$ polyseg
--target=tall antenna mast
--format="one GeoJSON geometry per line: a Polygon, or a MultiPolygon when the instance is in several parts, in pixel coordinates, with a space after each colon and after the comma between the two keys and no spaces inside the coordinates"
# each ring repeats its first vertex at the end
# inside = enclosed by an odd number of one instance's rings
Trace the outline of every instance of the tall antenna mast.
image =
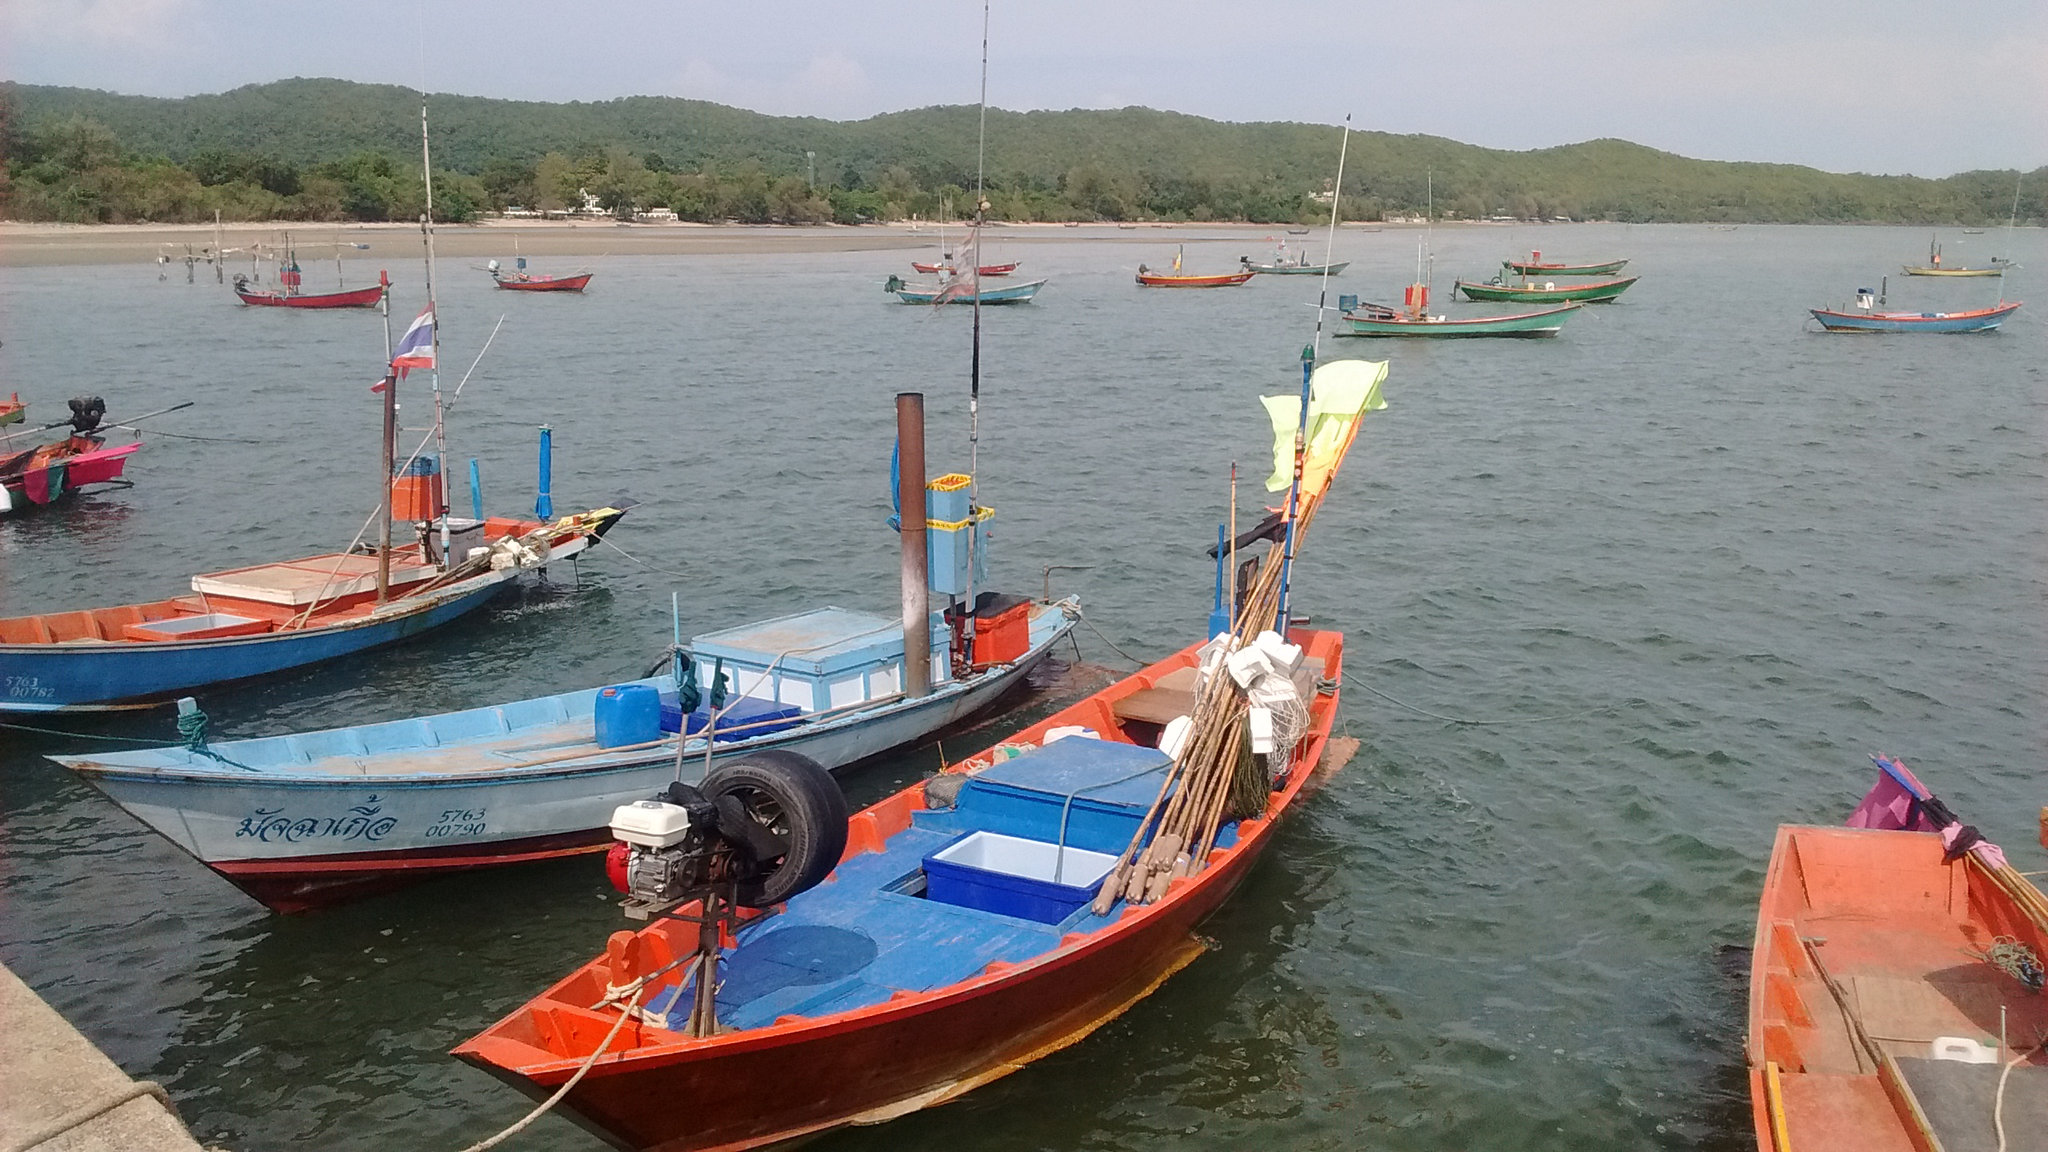
{"type": "Polygon", "coordinates": [[[988,60],[989,0],[984,0],[984,22],[982,44],[975,194],[975,221],[972,240],[961,252],[974,266],[968,270],[973,290],[972,311],[972,343],[970,377],[970,431],[968,555],[964,635],[966,654],[972,660],[977,636],[976,599],[974,576],[980,510],[978,504],[978,433],[981,350],[980,249],[980,231],[985,218],[985,152],[988,60]]]}
{"type": "Polygon", "coordinates": [[[1334,236],[1340,222],[1339,207],[1343,174],[1348,150],[1348,134],[1351,115],[1347,113],[1343,123],[1340,147],[1340,159],[1332,192],[1330,229],[1326,242],[1325,262],[1322,272],[1311,360],[1319,356],[1331,262],[1333,258],[1334,236]]]}
{"type": "Polygon", "coordinates": [[[431,370],[431,384],[434,400],[434,432],[436,448],[436,469],[441,499],[437,508],[443,570],[453,566],[449,551],[451,546],[447,507],[448,482],[446,464],[445,409],[438,371],[441,326],[435,294],[435,257],[432,225],[433,205],[430,146],[428,133],[427,94],[423,86],[421,90],[421,114],[423,173],[425,188],[426,210],[421,219],[426,258],[426,287],[429,307],[434,313],[432,332],[435,365],[431,370]]]}

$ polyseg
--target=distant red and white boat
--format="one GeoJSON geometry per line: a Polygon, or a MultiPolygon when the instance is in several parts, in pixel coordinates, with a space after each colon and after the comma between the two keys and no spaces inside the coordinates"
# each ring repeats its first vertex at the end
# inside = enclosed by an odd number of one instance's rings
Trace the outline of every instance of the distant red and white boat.
{"type": "Polygon", "coordinates": [[[582,272],[566,276],[535,275],[528,272],[525,259],[519,256],[516,261],[516,268],[510,272],[502,271],[496,260],[489,261],[487,268],[499,289],[532,292],[582,292],[593,277],[594,272],[582,272]]]}

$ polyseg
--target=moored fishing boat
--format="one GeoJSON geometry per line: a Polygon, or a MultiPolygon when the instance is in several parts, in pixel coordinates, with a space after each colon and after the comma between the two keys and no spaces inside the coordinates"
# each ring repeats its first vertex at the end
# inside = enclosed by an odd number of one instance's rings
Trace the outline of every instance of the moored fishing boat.
{"type": "Polygon", "coordinates": [[[1019,304],[1031,301],[1048,281],[1044,279],[985,288],[978,287],[947,293],[948,282],[910,283],[892,275],[884,285],[885,290],[896,295],[903,303],[928,305],[940,302],[939,297],[945,295],[944,304],[1019,304]]]}
{"type": "Polygon", "coordinates": [[[792,820],[773,821],[769,872],[756,872],[746,847],[691,828],[722,847],[636,829],[677,824],[697,801],[686,793],[617,812],[614,880],[629,890],[628,910],[659,917],[651,928],[613,935],[606,952],[455,1050],[458,1056],[562,1107],[621,1147],[732,1150],[761,1147],[942,1104],[1083,1038],[1127,1009],[1203,952],[1193,930],[1222,903],[1273,840],[1276,825],[1346,754],[1330,738],[1342,675],[1342,632],[1268,629],[1286,617],[1285,571],[1385,374],[1385,365],[1345,360],[1318,370],[1305,399],[1270,397],[1288,541],[1259,557],[1252,589],[1220,636],[1171,656],[858,813],[810,839],[840,845],[835,868],[760,913],[768,892],[781,893],[803,837],[792,820]],[[689,890],[649,885],[659,867],[691,868],[722,857],[743,871],[689,890]]]}
{"type": "MultiPolygon", "coordinates": [[[[915,272],[928,275],[954,275],[958,270],[952,262],[928,263],[914,261],[910,264],[915,272]]],[[[1020,261],[1003,263],[979,265],[978,270],[980,276],[987,277],[1002,277],[1013,274],[1020,265],[1020,261]]]]}
{"type": "Polygon", "coordinates": [[[1814,318],[1829,332],[1912,332],[1957,334],[1991,331],[1997,329],[2005,319],[2023,305],[2017,301],[2001,301],[1994,306],[1954,312],[1923,312],[1877,311],[1863,305],[1854,310],[1816,308],[1809,310],[1814,318]]]}
{"type": "Polygon", "coordinates": [[[13,393],[8,401],[0,401],[0,427],[15,423],[20,423],[25,420],[26,406],[20,399],[18,393],[13,393]]]}
{"type": "Polygon", "coordinates": [[[1747,1058],[1754,1129],[1760,1152],[1945,1149],[1961,1150],[2037,1147],[2048,1128],[2048,1002],[2044,1002],[2042,956],[2048,956],[2048,899],[1972,828],[1966,827],[1896,759],[1875,756],[1881,776],[1846,827],[1781,826],[1777,832],[1758,913],[1750,970],[1747,1058]]]}
{"type": "Polygon", "coordinates": [[[485,267],[499,289],[529,292],[582,292],[594,276],[594,272],[581,272],[560,276],[534,274],[528,271],[525,258],[521,256],[515,258],[515,269],[509,272],[503,271],[497,259],[491,259],[485,267]]]}
{"type": "Polygon", "coordinates": [[[700,781],[707,766],[767,751],[801,753],[834,770],[922,739],[971,717],[1017,687],[1071,629],[1077,614],[1070,603],[1008,604],[988,618],[979,663],[963,658],[955,674],[952,620],[932,631],[931,667],[939,673],[928,694],[912,697],[898,690],[903,662],[901,623],[833,607],[697,637],[680,657],[686,670],[638,681],[448,713],[312,732],[101,754],[54,757],[173,843],[274,910],[293,913],[452,871],[524,862],[602,849],[611,839],[604,825],[616,807],[655,793],[671,780],[700,781]],[[726,672],[737,678],[737,695],[713,702],[694,688],[726,672]],[[679,750],[677,732],[691,729],[679,750]]]}
{"type": "MultiPolygon", "coordinates": [[[[1902,265],[1903,272],[1910,276],[1933,277],[1984,277],[2003,276],[2007,271],[2019,267],[2007,259],[1995,256],[1990,258],[1988,265],[1974,268],[1963,265],[1944,264],[1942,260],[1942,248],[1935,237],[1931,237],[1926,264],[1912,264],[1902,265]]],[[[2018,190],[2017,185],[2013,212],[2016,219],[2018,190]]]]}
{"type": "Polygon", "coordinates": [[[1541,251],[1532,251],[1528,260],[1506,259],[1502,265],[1511,272],[1525,277],[1590,276],[1613,276],[1630,262],[1624,259],[1575,265],[1557,262],[1543,262],[1541,251]]]}
{"type": "Polygon", "coordinates": [[[1256,271],[1247,269],[1232,273],[1195,275],[1182,273],[1184,246],[1177,250],[1169,273],[1152,272],[1145,264],[1138,265],[1135,281],[1139,286],[1169,288],[1211,288],[1240,286],[1256,275],[1256,271]]]}
{"type": "Polygon", "coordinates": [[[1428,312],[1429,287],[1419,280],[1406,288],[1401,308],[1354,300],[1350,295],[1340,299],[1341,318],[1351,336],[1406,338],[1527,337],[1538,338],[1555,336],[1583,304],[1574,302],[1556,308],[1499,316],[1456,319],[1428,312]]]}
{"type": "Polygon", "coordinates": [[[1349,266],[1350,261],[1340,261],[1328,263],[1310,263],[1304,251],[1297,259],[1289,260],[1278,258],[1269,263],[1252,261],[1247,257],[1240,257],[1241,269],[1268,275],[1321,275],[1326,272],[1332,276],[1340,274],[1349,266]]]}
{"type": "Polygon", "coordinates": [[[71,429],[56,441],[22,448],[10,446],[8,442],[36,430],[25,430],[0,438],[0,516],[57,502],[92,485],[120,483],[128,459],[142,447],[140,441],[109,447],[101,427],[106,405],[100,397],[81,397],[70,400],[72,418],[41,430],[65,427],[71,429]]]}
{"type": "Polygon", "coordinates": [[[1235,273],[1198,275],[1150,273],[1144,265],[1140,265],[1136,278],[1137,285],[1148,287],[1171,288],[1211,288],[1239,286],[1247,282],[1257,273],[1253,271],[1243,271],[1235,273]]]}
{"type": "Polygon", "coordinates": [[[304,293],[286,289],[268,291],[251,288],[238,274],[234,287],[235,293],[245,305],[315,310],[376,307],[388,289],[388,282],[359,289],[339,291],[331,293],[304,293]]]}
{"type": "MultiPolygon", "coordinates": [[[[308,293],[304,291],[303,274],[288,234],[284,248],[277,256],[279,287],[273,291],[253,287],[248,276],[238,273],[233,277],[233,290],[242,303],[249,306],[323,310],[330,309],[377,307],[387,296],[390,284],[387,274],[380,270],[377,284],[358,289],[337,288],[333,293],[308,293]]],[[[337,271],[341,268],[338,248],[337,253],[337,271]]]]}
{"type": "Polygon", "coordinates": [[[1497,280],[1487,283],[1455,281],[1454,290],[1475,301],[1533,303],[1605,303],[1614,301],[1640,278],[1628,277],[1609,280],[1560,285],[1550,281],[1507,284],[1497,280]]]}

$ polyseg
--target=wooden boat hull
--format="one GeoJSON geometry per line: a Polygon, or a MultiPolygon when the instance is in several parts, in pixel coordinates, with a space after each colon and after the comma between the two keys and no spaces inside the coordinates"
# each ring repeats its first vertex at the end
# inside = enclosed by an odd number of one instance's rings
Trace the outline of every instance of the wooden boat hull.
{"type": "MultiPolygon", "coordinates": [[[[143,446],[138,442],[110,448],[96,446],[63,454],[31,456],[13,468],[14,460],[0,461],[0,515],[21,512],[58,501],[87,485],[112,482],[121,479],[128,459],[143,446]]],[[[96,438],[86,442],[97,446],[96,438]]],[[[74,442],[84,438],[72,437],[74,442]]]]}
{"type": "Polygon", "coordinates": [[[1136,281],[1139,286],[1163,288],[1214,288],[1240,286],[1256,275],[1256,271],[1244,271],[1235,273],[1196,276],[1182,275],[1165,275],[1146,273],[1137,274],[1136,281]]]}
{"type": "Polygon", "coordinates": [[[1913,332],[1958,334],[1996,330],[2007,317],[2022,306],[2022,302],[2002,302],[1994,307],[1951,313],[1857,312],[1822,309],[1810,309],[1814,318],[1829,332],[1913,332]]]}
{"type": "MultiPolygon", "coordinates": [[[[1031,301],[1048,281],[1041,280],[981,289],[978,295],[980,304],[1019,304],[1031,301]]],[[[942,285],[904,285],[891,290],[906,304],[932,304],[941,290],[942,285]]],[[[972,304],[977,301],[974,294],[949,299],[948,304],[972,304]]]]}
{"type": "Polygon", "coordinates": [[[1327,267],[1328,275],[1335,276],[1341,274],[1349,265],[1349,260],[1326,265],[1316,264],[1295,264],[1279,263],[1271,264],[1249,263],[1245,266],[1260,275],[1322,275],[1327,267]]]}
{"type": "MultiPolygon", "coordinates": [[[[979,266],[978,274],[983,277],[1001,277],[1010,275],[1020,266],[1019,261],[1001,264],[979,266]]],[[[913,261],[911,265],[915,272],[928,275],[941,274],[949,275],[956,270],[950,265],[939,263],[926,263],[913,261]]]]}
{"type": "MultiPolygon", "coordinates": [[[[449,872],[539,860],[605,848],[611,839],[605,826],[616,807],[652,796],[677,777],[674,741],[604,753],[591,744],[594,689],[450,714],[296,735],[213,742],[212,751],[247,767],[227,765],[179,747],[55,758],[171,842],[277,912],[300,912],[449,872]],[[522,737],[440,742],[407,753],[399,747],[423,729],[457,731],[513,716],[546,716],[522,737]]],[[[994,704],[1044,660],[1074,624],[1058,606],[1048,606],[1024,656],[967,681],[944,682],[929,697],[717,746],[713,763],[769,748],[799,752],[835,770],[924,739],[994,704]]],[[[684,780],[702,778],[702,742],[693,739],[684,780]]]]}
{"type": "Polygon", "coordinates": [[[1581,265],[1570,265],[1558,263],[1537,263],[1509,259],[1503,261],[1503,266],[1513,273],[1534,278],[1549,277],[1611,276],[1617,274],[1629,263],[1628,259],[1581,265]]]}
{"type": "Polygon", "coordinates": [[[582,292],[595,273],[582,273],[576,275],[557,277],[535,277],[523,279],[493,275],[499,289],[526,292],[582,292]]]}
{"type": "MultiPolygon", "coordinates": [[[[1755,1133],[1760,1152],[1902,1152],[1934,1146],[1920,1132],[1924,1120],[1949,1147],[1991,1148],[1994,1142],[1960,1139],[1966,1128],[1988,1137],[2000,1064],[1960,1064],[1929,1058],[1931,1039],[1952,1036],[1996,1043],[2004,1005],[2007,1035],[2027,1046],[2048,1023],[2048,1003],[1982,958],[1994,938],[2007,935],[2048,957],[2048,936],[1968,855],[1950,864],[1938,833],[1784,825],[1777,833],[1758,911],[1749,983],[1747,1058],[1755,1133]],[[1831,980],[1884,1055],[1880,1067],[1852,1032],[1831,980]]],[[[2010,1130],[2025,1108],[2040,1109],[2048,1095],[2048,1070],[2038,1054],[2014,1068],[2003,1105],[2010,1130]]]]}
{"type": "MultiPolygon", "coordinates": [[[[445,623],[481,606],[518,576],[520,570],[509,567],[466,578],[439,589],[400,597],[383,607],[297,628],[189,639],[132,640],[103,634],[106,627],[88,612],[0,621],[0,626],[74,618],[93,633],[72,639],[0,643],[0,713],[103,709],[150,703],[200,687],[252,678],[331,659],[402,640],[445,623]]],[[[560,561],[581,553],[623,514],[615,511],[554,545],[547,560],[560,561]]]]}
{"type": "MultiPolygon", "coordinates": [[[[1317,782],[1338,699],[1334,688],[1316,697],[1295,773],[1271,799],[1264,817],[1239,824],[1236,842],[1216,850],[1205,870],[1174,883],[1158,903],[1125,907],[1100,927],[1061,936],[1056,947],[1020,963],[991,963],[976,977],[927,991],[901,990],[883,1001],[833,1015],[783,1017],[770,1026],[694,1040],[636,1021],[623,1028],[613,1056],[599,1058],[562,1105],[581,1123],[621,1147],[680,1151],[756,1149],[851,1124],[876,1123],[951,1100],[1083,1038],[1127,1009],[1203,951],[1192,932],[1237,886],[1269,843],[1279,817],[1317,782]]],[[[573,1074],[583,1059],[556,1056],[527,1042],[537,1026],[572,1029],[592,1047],[610,1019],[584,1012],[591,978],[603,979],[600,958],[454,1053],[535,1096],[546,1096],[573,1074]]],[[[1117,722],[1110,703],[1194,662],[1192,647],[1019,733],[1011,739],[1032,743],[1054,725],[1081,723],[1106,732],[1117,722]]],[[[867,852],[887,809],[919,803],[915,789],[855,815],[845,867],[867,852]]],[[[1333,681],[1341,678],[1342,635],[1298,632],[1333,681]]]]}
{"type": "Polygon", "coordinates": [[[2001,276],[2015,265],[2007,265],[1985,268],[1947,267],[1932,265],[1902,265],[1903,274],[1910,276],[1939,277],[1992,277],[2001,276]]]}
{"type": "Polygon", "coordinates": [[[1521,337],[1526,338],[1554,337],[1583,305],[1575,302],[1559,308],[1499,317],[1457,318],[1440,317],[1427,320],[1418,320],[1397,316],[1389,318],[1347,313],[1342,318],[1350,330],[1347,335],[1366,337],[1409,338],[1521,337]]]}
{"type": "Polygon", "coordinates": [[[18,400],[18,396],[9,401],[0,401],[0,427],[23,422],[25,418],[26,405],[18,400]]]}
{"type": "Polygon", "coordinates": [[[275,292],[254,292],[237,289],[236,294],[245,305],[260,307],[279,307],[301,309],[371,308],[377,306],[385,290],[383,285],[374,285],[361,289],[321,294],[287,294],[275,292]]]}
{"type": "Polygon", "coordinates": [[[1457,281],[1454,288],[1474,301],[1533,303],[1564,303],[1568,302],[1599,303],[1612,302],[1636,282],[1639,276],[1607,281],[1550,287],[1479,284],[1457,281]]]}

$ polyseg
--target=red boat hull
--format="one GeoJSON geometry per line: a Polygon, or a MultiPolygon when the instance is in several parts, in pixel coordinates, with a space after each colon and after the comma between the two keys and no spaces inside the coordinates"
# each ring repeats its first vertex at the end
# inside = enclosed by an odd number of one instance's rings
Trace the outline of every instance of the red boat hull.
{"type": "MultiPolygon", "coordinates": [[[[678,1152],[724,1152],[773,1145],[841,1126],[879,1122],[950,1100],[1081,1039],[1131,1006],[1204,951],[1192,932],[1236,888],[1268,843],[1278,817],[1319,780],[1337,702],[1334,691],[1318,698],[1297,770],[1260,819],[1240,823],[1237,844],[1212,854],[1206,870],[1174,883],[1160,903],[1127,908],[1106,928],[1067,935],[1056,949],[1020,964],[992,963],[975,978],[928,992],[901,991],[881,1004],[823,1017],[785,1017],[772,1026],[693,1040],[630,1020],[612,1046],[620,1055],[599,1059],[563,1103],[578,1122],[622,1147],[678,1152]]],[[[617,1017],[586,1010],[609,976],[600,958],[455,1052],[536,1097],[547,1095],[574,1074],[584,1057],[560,1055],[559,1037],[573,1037],[588,1054],[617,1017]]],[[[1055,725],[1081,723],[1105,732],[1118,722],[1106,699],[1141,678],[1137,690],[1194,660],[1193,647],[1010,738],[1034,742],[1055,725]]],[[[850,828],[849,859],[874,844],[889,807],[922,803],[915,788],[857,814],[850,828]]],[[[1341,678],[1341,634],[1310,633],[1307,642],[1330,680],[1341,678]]]]}
{"type": "Polygon", "coordinates": [[[1241,272],[1228,274],[1197,276],[1165,275],[1142,273],[1137,274],[1137,282],[1140,286],[1171,288],[1211,288],[1243,285],[1254,276],[1256,272],[1241,272]]]}
{"type": "Polygon", "coordinates": [[[237,289],[236,293],[243,303],[251,306],[311,309],[365,308],[376,307],[385,289],[382,285],[374,285],[366,288],[333,293],[288,295],[271,292],[251,292],[237,289]]]}
{"type": "Polygon", "coordinates": [[[584,273],[570,276],[520,280],[500,277],[495,281],[500,289],[529,292],[582,292],[595,273],[584,273]]]}
{"type": "Polygon", "coordinates": [[[209,866],[257,900],[278,913],[294,914],[406,886],[428,877],[446,873],[604,851],[611,842],[609,831],[602,829],[492,843],[486,852],[462,845],[400,854],[384,852],[275,859],[213,862],[209,866]]]}

